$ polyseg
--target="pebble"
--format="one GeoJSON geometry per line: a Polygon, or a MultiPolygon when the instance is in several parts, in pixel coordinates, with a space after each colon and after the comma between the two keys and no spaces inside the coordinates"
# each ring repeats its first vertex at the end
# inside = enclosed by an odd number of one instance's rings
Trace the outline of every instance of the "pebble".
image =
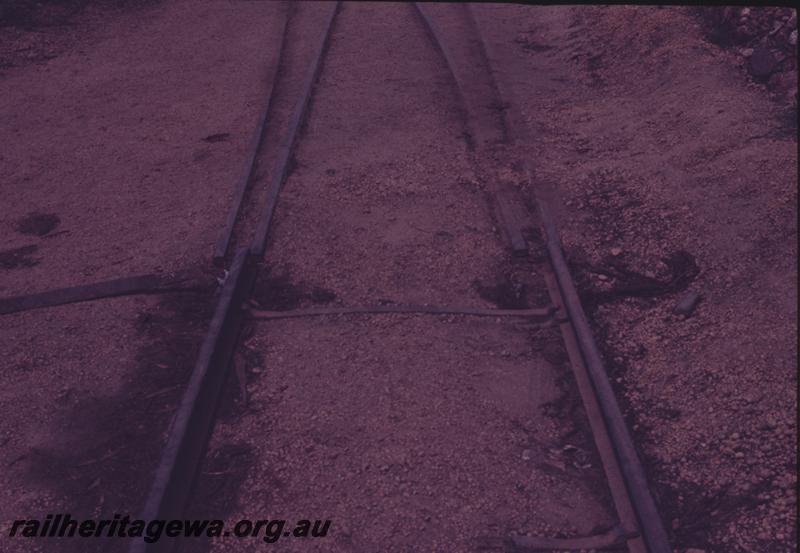
{"type": "Polygon", "coordinates": [[[612,256],[618,256],[622,253],[622,249],[618,247],[614,247],[610,249],[610,252],[612,256]]]}
{"type": "Polygon", "coordinates": [[[523,460],[527,461],[531,459],[532,457],[532,451],[527,449],[523,451],[521,456],[523,460]]]}
{"type": "Polygon", "coordinates": [[[681,298],[675,306],[673,312],[680,315],[689,316],[694,310],[701,298],[700,292],[692,291],[681,297],[681,298]]]}
{"type": "Polygon", "coordinates": [[[741,51],[742,56],[748,58],[751,56],[752,56],[754,50],[751,48],[746,48],[741,51]]]}

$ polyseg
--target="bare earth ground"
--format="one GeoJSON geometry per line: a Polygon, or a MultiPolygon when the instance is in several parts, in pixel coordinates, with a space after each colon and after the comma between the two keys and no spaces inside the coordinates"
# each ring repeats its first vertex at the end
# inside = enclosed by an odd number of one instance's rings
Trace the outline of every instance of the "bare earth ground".
{"type": "MultiPolygon", "coordinates": [[[[603,481],[599,466],[577,468],[563,449],[567,444],[588,447],[569,422],[541,416],[544,405],[558,397],[555,378],[569,369],[566,365],[553,370],[541,351],[546,343],[557,350],[560,340],[554,331],[532,332],[508,321],[437,317],[423,320],[389,316],[352,319],[318,319],[310,321],[278,321],[260,326],[247,345],[265,359],[255,370],[248,412],[219,424],[214,437],[211,460],[202,478],[196,515],[223,514],[229,522],[248,517],[294,519],[332,519],[329,538],[304,541],[285,539],[279,545],[283,551],[474,551],[476,536],[529,532],[535,535],[586,535],[614,520],[603,506],[602,492],[590,483],[603,481]],[[233,450],[250,463],[239,488],[217,485],[220,471],[236,474],[236,464],[217,462],[233,450]],[[225,504],[219,496],[238,493],[233,507],[225,504]]],[[[265,546],[258,540],[219,540],[212,551],[259,551],[265,546]]]]}
{"type": "MultiPolygon", "coordinates": [[[[271,42],[273,5],[262,3],[228,3],[191,1],[128,11],[90,9],[66,26],[0,27],[4,56],[13,41],[46,37],[55,55],[47,59],[10,51],[0,79],[0,112],[3,120],[0,159],[0,295],[7,296],[144,272],[208,266],[213,242],[226,211],[263,91],[264,47],[271,42]]],[[[212,296],[180,295],[122,298],[3,316],[1,328],[0,391],[0,519],[5,530],[13,519],[68,511],[76,517],[109,517],[114,513],[138,513],[163,443],[163,435],[197,353],[198,342],[206,328],[212,296]]],[[[4,537],[0,551],[109,551],[127,546],[124,542],[15,540],[4,537]]]]}
{"type": "Polygon", "coordinates": [[[0,262],[5,270],[0,293],[12,295],[150,271],[168,271],[196,264],[206,266],[225,215],[264,93],[267,57],[262,52],[273,44],[271,33],[277,32],[276,5],[268,3],[183,2],[176,2],[113,19],[89,31],[93,46],[72,50],[45,62],[7,70],[0,83],[0,108],[4,116],[4,147],[0,156],[0,175],[4,205],[0,220],[0,262]],[[53,215],[59,222],[44,238],[19,231],[20,221],[30,216],[53,215]]]}
{"type": "MultiPolygon", "coordinates": [[[[232,412],[217,425],[195,499],[193,517],[223,516],[232,523],[241,518],[332,519],[330,537],[320,540],[280,542],[284,551],[473,551],[477,537],[527,533],[548,536],[587,535],[613,523],[603,479],[581,409],[577,405],[560,341],[553,329],[539,332],[514,320],[379,316],[258,323],[241,359],[249,375],[250,400],[247,409],[232,412]],[[592,459],[583,464],[570,457],[576,450],[592,459]]],[[[509,256],[469,162],[461,119],[455,110],[447,75],[410,4],[346,3],[339,15],[306,129],[296,153],[296,167],[283,188],[265,260],[270,272],[257,286],[255,299],[267,308],[288,309],[321,302],[351,306],[395,303],[492,307],[509,300],[542,305],[540,297],[514,297],[509,256]]],[[[212,551],[258,551],[263,543],[221,539],[210,545],[212,551]]],[[[528,289],[545,289],[541,281],[529,276],[528,289]]],[[[198,550],[187,541],[186,551],[198,550]]]]}
{"type": "Polygon", "coordinates": [[[348,3],[339,19],[304,137],[296,154],[296,167],[281,194],[266,258],[276,276],[287,271],[332,291],[348,306],[387,300],[418,303],[466,305],[480,300],[474,281],[490,282],[496,270],[487,260],[503,261],[503,245],[493,233],[486,199],[471,181],[466,149],[459,133],[459,115],[454,111],[446,74],[409,6],[370,5],[361,12],[348,3]],[[375,35],[393,32],[391,40],[375,42],[375,35]],[[396,29],[389,15],[394,13],[404,23],[396,29]],[[399,45],[418,42],[417,52],[399,45]],[[369,23],[369,32],[359,33],[359,26],[369,23]]]}
{"type": "Polygon", "coordinates": [[[210,298],[191,294],[158,299],[143,297],[121,298],[3,316],[3,358],[0,367],[0,401],[1,485],[0,516],[4,529],[2,551],[114,551],[125,544],[119,540],[107,544],[102,540],[68,540],[60,542],[26,539],[11,541],[6,534],[13,520],[66,511],[76,518],[109,518],[116,513],[139,513],[147,489],[140,483],[150,479],[163,446],[163,435],[195,359],[199,342],[209,317],[210,298]]]}
{"type": "Polygon", "coordinates": [[[534,186],[550,186],[560,197],[562,239],[631,422],[677,546],[718,552],[794,551],[796,546],[796,267],[797,165],[796,112],[782,94],[770,95],[766,86],[751,83],[738,56],[707,42],[696,19],[685,8],[623,7],[544,8],[485,6],[478,12],[491,20],[503,77],[513,82],[534,137],[529,151],[535,167],[534,186]],[[671,312],[687,290],[701,293],[701,301],[689,318],[671,312]],[[681,259],[683,276],[667,265],[681,259]]]}
{"type": "MultiPolygon", "coordinates": [[[[499,72],[513,84],[536,140],[528,146],[536,171],[534,183],[559,192],[562,237],[677,547],[714,552],[794,551],[796,547],[796,113],[774,86],[751,83],[741,55],[707,42],[698,21],[683,8],[481,6],[497,46],[499,72]],[[700,291],[702,300],[688,319],[671,311],[686,291],[700,291]]],[[[270,3],[180,1],[115,16],[91,10],[70,29],[0,27],[0,108],[2,112],[0,247],[0,292],[3,296],[145,271],[206,264],[260,104],[270,3]]],[[[249,343],[257,420],[239,414],[220,425],[204,477],[216,483],[220,504],[245,516],[260,516],[264,489],[287,513],[348,519],[336,546],[349,551],[387,539],[399,518],[378,512],[385,524],[358,528],[368,518],[356,504],[304,499],[310,482],[324,473],[326,490],[357,489],[364,504],[377,497],[388,506],[418,505],[403,518],[423,549],[443,534],[462,540],[477,523],[488,529],[583,533],[604,520],[602,493],[570,487],[598,479],[557,456],[561,445],[586,438],[546,416],[513,428],[508,410],[528,399],[517,389],[472,395],[472,379],[442,378],[469,366],[490,384],[498,367],[526,380],[518,368],[564,369],[561,349],[502,322],[375,317],[333,326],[317,322],[276,322],[260,326],[249,343]],[[560,495],[588,499],[590,516],[579,524],[571,516],[549,519],[532,505],[520,519],[530,495],[513,496],[513,510],[491,522],[460,506],[457,522],[442,532],[427,496],[402,491],[440,479],[453,478],[453,493],[437,502],[505,508],[496,489],[475,497],[473,486],[513,484],[528,475],[542,503],[560,495]],[[457,419],[466,434],[486,433],[487,449],[436,428],[398,432],[397,439],[410,453],[423,449],[417,440],[442,441],[437,461],[399,456],[393,444],[382,441],[400,406],[414,406],[406,390],[458,413],[483,414],[487,427],[466,416],[457,419]],[[279,488],[250,469],[276,449],[306,471],[283,470],[279,488]],[[498,459],[499,472],[485,481],[468,481],[476,454],[498,459]],[[348,397],[371,403],[374,420],[356,427],[348,397]],[[309,397],[329,403],[329,419],[320,418],[309,397]],[[410,461],[426,467],[417,481],[403,470],[410,461]],[[369,460],[362,465],[342,453],[353,445],[369,460]],[[281,432],[260,435],[265,412],[281,432]],[[441,475],[436,463],[460,463],[464,468],[441,475]],[[329,380],[349,385],[343,397],[330,391],[329,380]],[[328,466],[341,470],[342,482],[328,480],[328,466]],[[265,370],[281,370],[276,381],[257,377],[265,370]],[[405,350],[412,343],[428,363],[405,350]],[[232,472],[247,486],[231,486],[232,472]]],[[[122,299],[3,317],[0,451],[3,525],[21,515],[67,510],[88,516],[136,510],[164,428],[192,362],[211,298],[122,299]]],[[[443,109],[414,118],[402,105],[373,128],[353,128],[324,167],[299,164],[276,223],[274,278],[283,273],[281,302],[300,292],[290,285],[308,284],[308,301],[471,301],[484,306],[487,298],[469,277],[500,278],[506,267],[469,171],[443,109]],[[405,126],[423,125],[420,135],[408,134],[393,167],[376,148],[353,165],[343,160],[387,136],[374,138],[388,122],[401,137],[405,126]],[[325,262],[314,241],[352,245],[331,251],[354,271],[378,266],[371,279],[359,280],[325,262]],[[359,230],[340,223],[329,203],[367,223],[359,230]],[[302,218],[306,204],[331,227],[329,235],[302,218]],[[347,198],[359,193],[378,206],[372,214],[347,198]],[[405,215],[392,222],[387,205],[401,204],[405,215]],[[409,265],[416,281],[391,276],[409,265]],[[292,221],[305,231],[312,244],[296,236],[292,221]],[[443,179],[452,173],[466,176],[464,183],[443,179]],[[412,144],[437,131],[436,140],[412,144]]],[[[336,104],[355,111],[358,81],[385,70],[364,47],[360,64],[329,67],[344,91],[319,99],[308,136],[336,130],[336,104]]],[[[383,79],[388,100],[418,94],[413,106],[435,106],[434,72],[418,81],[383,79]]],[[[424,38],[402,34],[394,20],[382,22],[386,52],[413,45],[401,62],[414,64],[424,38]]],[[[3,542],[3,551],[54,551],[53,542],[3,542]]],[[[536,402],[556,401],[544,378],[529,390],[536,402]]],[[[381,12],[362,8],[374,24],[381,12]]]]}
{"type": "Polygon", "coordinates": [[[102,36],[102,28],[114,19],[128,12],[135,12],[158,5],[161,0],[0,0],[0,74],[5,74],[9,69],[25,67],[33,64],[46,62],[72,50],[83,50],[93,47],[102,36]]]}

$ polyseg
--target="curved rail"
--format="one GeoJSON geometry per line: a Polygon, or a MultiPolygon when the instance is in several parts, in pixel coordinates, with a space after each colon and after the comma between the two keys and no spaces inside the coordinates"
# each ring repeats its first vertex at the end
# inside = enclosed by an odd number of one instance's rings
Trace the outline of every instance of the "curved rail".
{"type": "MultiPolygon", "coordinates": [[[[176,414],[141,519],[148,520],[179,518],[190,496],[194,480],[211,432],[221,391],[246,313],[242,306],[257,276],[258,266],[255,261],[263,255],[272,218],[279,193],[289,171],[291,156],[309,105],[315,83],[319,76],[333,25],[341,3],[336,2],[331,9],[313,61],[280,148],[268,195],[267,203],[251,247],[239,249],[223,287],[214,315],[180,406],[176,414]]],[[[552,272],[549,289],[555,309],[562,310],[559,318],[565,341],[622,524],[620,532],[607,539],[627,539],[630,551],[639,551],[634,530],[638,530],[650,553],[671,553],[665,530],[648,487],[645,476],[604,368],[565,261],[547,198],[540,197],[537,202],[552,272]]],[[[250,311],[255,318],[278,318],[332,314],[380,312],[409,312],[551,317],[554,309],[527,310],[505,313],[499,311],[407,306],[302,310],[297,312],[250,311]]],[[[137,540],[130,548],[131,553],[168,552],[177,544],[172,540],[161,540],[152,544],[137,540]]],[[[513,101],[511,113],[504,112],[510,136],[519,141],[526,131],[513,101]]],[[[463,108],[468,108],[445,45],[436,41],[456,82],[463,108]]],[[[477,20],[467,7],[490,70],[491,51],[483,40],[477,20]]],[[[435,36],[438,27],[420,6],[415,4],[428,29],[435,36]]],[[[499,81],[495,83],[498,96],[512,100],[499,81]]],[[[529,179],[531,173],[526,159],[525,167],[529,179]]],[[[252,170],[253,160],[248,157],[248,167],[252,170]]],[[[518,544],[524,547],[534,542],[518,544]]]]}
{"type": "Polygon", "coordinates": [[[464,86],[456,70],[455,63],[449,51],[440,38],[442,34],[436,22],[428,11],[424,3],[418,2],[413,2],[413,5],[431,39],[436,50],[442,55],[449,74],[455,86],[462,112],[462,115],[466,122],[468,118],[468,108],[465,96],[463,92],[464,86]]]}
{"type": "MultiPolygon", "coordinates": [[[[649,553],[672,553],[666,531],[652,495],[642,466],[605,370],[600,352],[594,339],[562,250],[549,199],[542,194],[536,197],[542,228],[546,237],[546,246],[556,285],[550,291],[554,303],[565,308],[580,357],[578,365],[584,365],[591,385],[592,402],[596,402],[603,421],[591,421],[594,429],[599,422],[605,429],[597,429],[608,436],[615,459],[604,458],[603,463],[611,485],[615,479],[613,473],[621,473],[628,499],[635,515],[637,525],[649,553]]],[[[505,115],[512,140],[519,141],[527,136],[527,130],[511,91],[503,88],[502,83],[497,79],[498,91],[508,103],[505,115]]],[[[491,47],[483,40],[479,24],[470,7],[465,6],[474,22],[488,59],[492,58],[491,47]]],[[[532,179],[529,160],[522,159],[529,183],[532,179]]],[[[620,517],[625,518],[625,507],[620,505],[622,498],[615,497],[620,517]]],[[[573,362],[573,369],[581,369],[573,362]]],[[[598,443],[598,449],[602,451],[602,444],[598,443]]]]}

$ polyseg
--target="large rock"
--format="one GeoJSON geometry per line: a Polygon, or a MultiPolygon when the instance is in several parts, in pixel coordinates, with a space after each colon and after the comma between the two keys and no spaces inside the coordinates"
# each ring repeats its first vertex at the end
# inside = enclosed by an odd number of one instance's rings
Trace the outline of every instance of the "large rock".
{"type": "Polygon", "coordinates": [[[750,73],[755,79],[763,81],[768,80],[770,75],[774,72],[778,65],[778,61],[770,50],[762,47],[756,47],[749,59],[748,68],[750,73]]]}

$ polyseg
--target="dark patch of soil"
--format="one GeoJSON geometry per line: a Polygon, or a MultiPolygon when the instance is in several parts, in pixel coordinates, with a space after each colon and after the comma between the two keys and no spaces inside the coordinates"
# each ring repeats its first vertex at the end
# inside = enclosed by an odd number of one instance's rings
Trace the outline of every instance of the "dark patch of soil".
{"type": "Polygon", "coordinates": [[[53,59],[70,50],[79,49],[97,39],[95,31],[111,18],[126,12],[159,4],[163,0],[0,0],[0,70],[44,62],[53,59]]]}
{"type": "Polygon", "coordinates": [[[58,0],[44,1],[22,0],[2,0],[0,4],[0,25],[10,25],[28,28],[39,26],[51,26],[65,23],[73,16],[85,7],[87,0],[58,0]]]}
{"type": "MultiPolygon", "coordinates": [[[[29,477],[70,498],[74,517],[112,518],[115,513],[130,513],[134,518],[143,506],[149,484],[163,448],[162,433],[179,402],[211,315],[212,298],[189,294],[165,295],[157,306],[141,314],[136,323],[136,331],[150,338],[149,344],[138,352],[139,369],[131,375],[120,393],[110,397],[102,396],[79,398],[52,433],[61,436],[62,444],[52,451],[38,451],[28,459],[29,477]]],[[[124,540],[99,540],[72,542],[64,551],[97,552],[123,551],[127,549],[124,540]]]]}
{"type": "Polygon", "coordinates": [[[196,349],[199,345],[198,337],[204,334],[213,313],[213,302],[208,295],[190,294],[165,294],[156,308],[141,315],[137,322],[137,330],[153,339],[150,347],[139,353],[139,360],[143,365],[166,364],[171,366],[191,368],[196,357],[196,349]]]}
{"type": "Polygon", "coordinates": [[[19,268],[32,267],[40,262],[30,256],[38,250],[38,245],[28,245],[13,249],[0,251],[0,268],[10,270],[19,268]]]}
{"type": "Polygon", "coordinates": [[[223,519],[235,508],[238,495],[238,490],[244,480],[255,457],[251,447],[245,444],[232,443],[222,445],[216,449],[209,451],[205,457],[201,470],[200,477],[203,481],[203,486],[196,488],[187,512],[187,518],[209,519],[223,519]]]}
{"type": "Polygon", "coordinates": [[[46,213],[32,212],[17,221],[17,231],[22,234],[40,236],[46,235],[53,231],[60,223],[60,218],[57,214],[51,213],[46,213]]]}
{"type": "Polygon", "coordinates": [[[480,297],[494,304],[501,309],[524,309],[529,308],[527,297],[527,287],[523,284],[515,283],[510,274],[504,274],[496,283],[488,285],[475,281],[474,285],[480,297]]]}
{"type": "MultiPolygon", "coordinates": [[[[753,488],[747,495],[735,494],[727,487],[712,491],[688,482],[683,482],[677,490],[666,487],[662,490],[661,501],[666,512],[680,514],[672,523],[672,545],[683,548],[711,549],[710,534],[713,527],[735,520],[738,512],[744,510],[751,510],[766,502],[757,498],[771,487],[771,482],[763,481],[753,488]]],[[[771,550],[765,543],[765,551],[771,550]]],[[[775,546],[781,545],[776,541],[775,546]]]]}
{"type": "Polygon", "coordinates": [[[701,21],[707,37],[713,43],[723,46],[729,46],[735,43],[735,25],[731,24],[734,18],[733,7],[709,7],[698,11],[697,15],[701,21]]]}
{"type": "Polygon", "coordinates": [[[314,287],[311,291],[310,298],[313,303],[319,303],[323,304],[332,302],[336,299],[336,295],[330,290],[325,288],[319,287],[314,287]]]}
{"type": "Polygon", "coordinates": [[[80,15],[89,5],[121,9],[151,4],[158,0],[0,0],[0,26],[17,26],[27,29],[70,24],[75,16],[80,15]]]}
{"type": "Polygon", "coordinates": [[[645,274],[632,268],[625,263],[624,256],[617,257],[607,256],[597,267],[580,260],[580,253],[571,260],[572,270],[582,303],[590,314],[600,304],[619,302],[631,298],[656,298],[685,291],[701,272],[693,255],[683,250],[678,250],[661,260],[664,268],[661,275],[654,272],[645,274]],[[602,284],[598,285],[591,275],[602,275],[602,284]]]}
{"type": "Polygon", "coordinates": [[[781,125],[781,134],[778,136],[789,137],[793,137],[797,135],[798,127],[798,113],[796,108],[790,108],[782,111],[778,117],[778,119],[781,125]]]}
{"type": "Polygon", "coordinates": [[[290,274],[284,268],[280,271],[270,268],[263,271],[257,279],[252,296],[253,300],[265,309],[278,310],[291,310],[296,309],[307,303],[324,304],[333,302],[337,296],[333,291],[324,288],[303,283],[295,284],[292,280],[290,274]]]}

